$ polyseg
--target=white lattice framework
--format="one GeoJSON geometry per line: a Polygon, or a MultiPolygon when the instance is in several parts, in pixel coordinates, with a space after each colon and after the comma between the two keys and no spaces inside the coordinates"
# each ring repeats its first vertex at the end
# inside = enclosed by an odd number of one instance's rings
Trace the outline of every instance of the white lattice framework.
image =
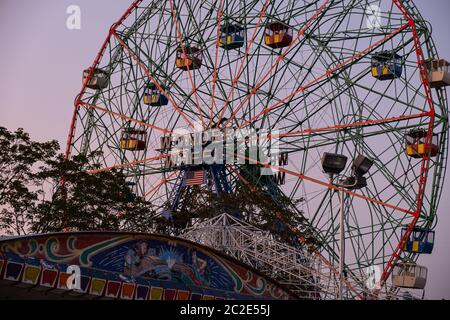
{"type": "Polygon", "coordinates": [[[298,249],[275,240],[270,234],[240,220],[228,214],[224,213],[211,219],[203,221],[184,231],[182,237],[201,244],[208,246],[225,253],[251,266],[287,286],[303,298],[312,299],[335,298],[337,290],[337,277],[331,274],[330,269],[325,267],[321,262],[314,258],[304,250],[298,249]]]}
{"type": "MultiPolygon", "coordinates": [[[[286,286],[301,298],[306,299],[336,299],[338,295],[338,276],[334,267],[327,264],[317,254],[308,252],[307,250],[295,248],[274,239],[268,231],[263,231],[228,214],[224,213],[213,218],[196,223],[193,227],[184,230],[181,236],[186,239],[215,249],[231,256],[249,265],[286,286]]],[[[361,288],[361,284],[357,284],[350,276],[346,283],[346,298],[366,298],[370,296],[369,290],[356,293],[352,288],[361,288]]],[[[382,293],[377,298],[384,299],[398,299],[403,297],[392,293],[388,295],[382,293]]]]}

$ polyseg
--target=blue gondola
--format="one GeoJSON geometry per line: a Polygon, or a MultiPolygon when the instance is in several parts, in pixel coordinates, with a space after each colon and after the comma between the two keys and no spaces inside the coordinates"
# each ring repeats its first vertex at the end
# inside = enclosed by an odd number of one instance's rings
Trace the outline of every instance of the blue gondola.
{"type": "Polygon", "coordinates": [[[372,76],[377,79],[382,81],[387,80],[392,80],[401,77],[403,68],[403,64],[402,59],[399,55],[391,51],[384,51],[374,54],[372,57],[372,61],[371,66],[372,76]]]}
{"type": "Polygon", "coordinates": [[[136,193],[133,192],[133,189],[136,184],[133,182],[127,181],[125,184],[128,189],[128,191],[126,195],[126,201],[129,202],[134,202],[136,199],[136,193]]]}
{"type": "Polygon", "coordinates": [[[229,50],[241,48],[244,44],[244,28],[239,25],[235,24],[228,24],[228,23],[221,26],[221,33],[219,41],[219,46],[225,50],[229,50]]]}
{"type": "MultiPolygon", "coordinates": [[[[152,83],[146,89],[145,88],[143,100],[144,98],[144,104],[152,106],[163,106],[168,104],[168,98],[158,89],[156,85],[152,83]]],[[[165,91],[165,87],[162,87],[164,91],[165,91]]]]}
{"type": "MultiPolygon", "coordinates": [[[[403,250],[410,253],[427,254],[431,254],[433,250],[435,236],[435,232],[431,230],[422,228],[414,228],[409,237],[405,243],[403,250]]],[[[401,234],[405,234],[408,229],[404,228],[401,234]]]]}

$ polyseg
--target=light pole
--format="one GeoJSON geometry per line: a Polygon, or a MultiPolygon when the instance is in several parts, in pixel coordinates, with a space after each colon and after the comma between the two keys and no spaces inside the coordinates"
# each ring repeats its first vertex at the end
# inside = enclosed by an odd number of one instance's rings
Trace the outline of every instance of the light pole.
{"type": "Polygon", "coordinates": [[[339,154],[324,153],[322,160],[322,167],[325,173],[329,174],[330,180],[330,184],[340,188],[340,199],[339,222],[339,234],[340,238],[339,251],[339,278],[338,299],[343,301],[343,291],[345,276],[344,277],[345,255],[345,189],[353,190],[362,188],[367,186],[367,182],[364,176],[370,169],[373,164],[372,160],[364,156],[360,155],[353,161],[352,170],[352,175],[342,180],[342,182],[337,184],[333,182],[335,175],[338,175],[345,169],[347,161],[347,157],[339,154]]]}
{"type": "Polygon", "coordinates": [[[341,189],[340,206],[341,204],[340,211],[340,230],[339,235],[340,233],[339,260],[339,300],[343,300],[344,275],[345,252],[345,227],[344,229],[345,218],[344,213],[345,215],[345,195],[344,188],[341,189]]]}

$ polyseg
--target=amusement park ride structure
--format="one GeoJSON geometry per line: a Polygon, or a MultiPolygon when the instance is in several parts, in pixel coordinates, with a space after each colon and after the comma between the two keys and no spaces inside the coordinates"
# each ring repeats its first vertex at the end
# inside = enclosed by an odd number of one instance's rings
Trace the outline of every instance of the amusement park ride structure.
{"type": "MultiPolygon", "coordinates": [[[[302,299],[312,300],[325,299],[339,299],[341,295],[341,280],[340,273],[323,261],[319,253],[293,247],[278,241],[267,231],[262,230],[240,220],[226,212],[217,216],[199,223],[183,231],[181,237],[194,242],[213,248],[239,260],[270,276],[275,280],[284,285],[302,299]]],[[[369,289],[356,293],[354,288],[358,286],[352,279],[344,279],[344,288],[348,291],[344,296],[349,297],[354,295],[360,298],[369,298],[372,293],[369,289]]],[[[416,281],[414,275],[407,278],[396,275],[393,280],[401,287],[410,288],[416,284],[406,284],[405,281],[416,281]]],[[[403,292],[399,292],[381,296],[386,299],[402,299],[403,292]]],[[[410,264],[409,269],[415,268],[410,264]]],[[[422,277],[419,281],[424,281],[422,277]]]]}
{"type": "Polygon", "coordinates": [[[82,89],[77,97],[67,143],[66,155],[102,151],[96,160],[103,170],[121,169],[128,178],[133,194],[151,201],[162,216],[170,220],[183,204],[180,199],[194,189],[220,195],[237,193],[244,184],[264,194],[276,207],[277,218],[298,238],[298,246],[292,247],[256,228],[242,216],[219,212],[195,225],[191,222],[183,236],[223,251],[265,272],[310,298],[393,298],[400,288],[424,290],[427,273],[416,262],[420,254],[430,254],[433,247],[436,216],[447,158],[448,108],[445,87],[450,85],[449,63],[439,57],[426,24],[411,0],[375,1],[217,1],[213,4],[181,0],[157,1],[136,0],[112,27],[92,66],[84,71],[82,89]],[[245,157],[251,164],[238,162],[169,166],[172,149],[163,143],[179,129],[191,131],[198,127],[202,131],[234,129],[267,130],[269,140],[279,140],[281,154],[290,156],[290,162],[278,163],[245,157]],[[326,154],[355,159],[352,175],[342,183],[328,182],[323,172],[348,175],[351,168],[318,165],[326,154]],[[365,29],[366,8],[375,5],[381,9],[380,26],[365,29]],[[365,270],[375,265],[383,270],[375,288],[367,289],[365,270]],[[282,214],[289,210],[295,212],[302,222],[290,225],[282,214]],[[268,179],[259,174],[265,168],[283,179],[268,179]],[[310,244],[305,233],[311,234],[320,246],[310,244]],[[356,164],[367,168],[359,173],[356,164]]]}

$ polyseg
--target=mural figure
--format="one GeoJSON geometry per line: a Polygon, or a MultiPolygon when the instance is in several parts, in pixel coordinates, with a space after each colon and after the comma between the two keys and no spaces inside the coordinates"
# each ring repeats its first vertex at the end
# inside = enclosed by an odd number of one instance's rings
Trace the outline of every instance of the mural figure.
{"type": "Polygon", "coordinates": [[[196,251],[192,251],[192,265],[195,276],[202,281],[202,283],[206,285],[210,285],[210,269],[209,269],[207,260],[199,258],[196,251]]]}
{"type": "Polygon", "coordinates": [[[125,259],[124,274],[128,276],[141,276],[143,275],[152,278],[156,278],[161,279],[170,280],[170,273],[164,272],[164,266],[165,262],[158,257],[157,254],[156,249],[149,247],[146,241],[139,241],[132,247],[126,252],[125,259]]]}
{"type": "Polygon", "coordinates": [[[140,276],[154,279],[175,281],[187,284],[206,285],[210,285],[210,268],[208,262],[205,258],[200,258],[196,250],[188,250],[183,254],[173,247],[152,247],[147,241],[140,241],[131,245],[124,257],[124,265],[123,274],[127,276],[138,277],[140,276]]]}

